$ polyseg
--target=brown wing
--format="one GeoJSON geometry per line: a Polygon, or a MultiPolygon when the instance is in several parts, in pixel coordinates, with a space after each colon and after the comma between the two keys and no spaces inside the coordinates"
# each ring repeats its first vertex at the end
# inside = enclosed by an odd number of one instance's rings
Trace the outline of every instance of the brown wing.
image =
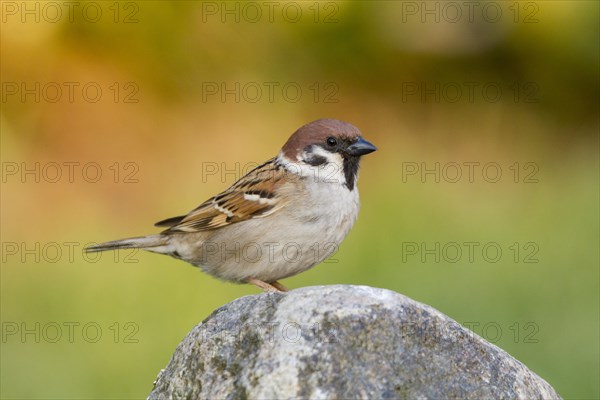
{"type": "Polygon", "coordinates": [[[185,214],[184,216],[180,216],[169,218],[168,219],[162,220],[154,224],[154,226],[159,227],[170,227],[175,225],[182,221],[185,218],[185,214]]]}
{"type": "Polygon", "coordinates": [[[163,226],[168,224],[173,225],[164,232],[180,231],[185,232],[196,232],[214,229],[249,219],[267,216],[286,205],[280,194],[280,190],[286,182],[286,174],[284,168],[277,164],[276,159],[271,159],[251,171],[226,190],[203,203],[184,217],[175,217],[159,222],[163,226]]]}

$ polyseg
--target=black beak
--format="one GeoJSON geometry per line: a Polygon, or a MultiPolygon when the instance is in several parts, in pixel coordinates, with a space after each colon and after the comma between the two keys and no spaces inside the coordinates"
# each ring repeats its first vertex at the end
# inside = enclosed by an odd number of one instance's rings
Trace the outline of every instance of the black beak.
{"type": "Polygon", "coordinates": [[[377,150],[375,146],[361,137],[359,137],[357,141],[348,146],[345,151],[347,155],[354,156],[360,156],[368,154],[377,150]]]}

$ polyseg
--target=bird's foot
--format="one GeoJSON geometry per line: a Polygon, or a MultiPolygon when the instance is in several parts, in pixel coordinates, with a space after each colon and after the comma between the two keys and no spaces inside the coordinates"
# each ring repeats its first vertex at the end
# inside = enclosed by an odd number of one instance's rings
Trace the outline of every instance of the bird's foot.
{"type": "Polygon", "coordinates": [[[273,287],[277,288],[279,291],[284,292],[288,292],[289,289],[281,283],[277,281],[275,281],[270,283],[273,287]]]}
{"type": "Polygon", "coordinates": [[[262,289],[266,292],[287,292],[288,290],[286,287],[277,281],[272,282],[270,283],[262,281],[258,279],[253,278],[249,278],[246,282],[250,284],[252,284],[262,289]]]}

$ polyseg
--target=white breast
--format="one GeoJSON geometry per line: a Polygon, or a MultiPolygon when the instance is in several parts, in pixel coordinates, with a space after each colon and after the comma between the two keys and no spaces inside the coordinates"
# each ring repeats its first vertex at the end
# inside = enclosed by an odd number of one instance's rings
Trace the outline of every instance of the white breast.
{"type": "Polygon", "coordinates": [[[200,267],[207,272],[222,279],[242,282],[249,278],[255,278],[267,282],[271,282],[300,273],[318,264],[335,252],[352,227],[357,218],[359,210],[359,198],[357,186],[351,191],[344,185],[343,172],[335,171],[329,175],[324,175],[314,167],[296,164],[291,166],[290,171],[301,171],[302,179],[298,179],[297,184],[303,186],[301,190],[294,189],[290,194],[289,203],[284,207],[271,215],[240,222],[223,229],[215,231],[202,247],[211,249],[209,256],[203,259],[185,260],[200,267]]]}

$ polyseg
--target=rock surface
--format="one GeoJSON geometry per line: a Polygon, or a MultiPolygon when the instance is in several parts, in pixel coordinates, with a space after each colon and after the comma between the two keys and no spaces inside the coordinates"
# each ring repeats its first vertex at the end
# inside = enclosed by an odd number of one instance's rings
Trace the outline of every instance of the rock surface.
{"type": "Polygon", "coordinates": [[[302,288],[286,293],[266,293],[240,298],[218,309],[190,332],[177,348],[167,367],[160,372],[149,399],[290,399],[294,398],[437,399],[453,398],[468,399],[560,399],[550,385],[504,351],[486,341],[434,309],[391,291],[361,286],[338,285],[302,288]]]}

